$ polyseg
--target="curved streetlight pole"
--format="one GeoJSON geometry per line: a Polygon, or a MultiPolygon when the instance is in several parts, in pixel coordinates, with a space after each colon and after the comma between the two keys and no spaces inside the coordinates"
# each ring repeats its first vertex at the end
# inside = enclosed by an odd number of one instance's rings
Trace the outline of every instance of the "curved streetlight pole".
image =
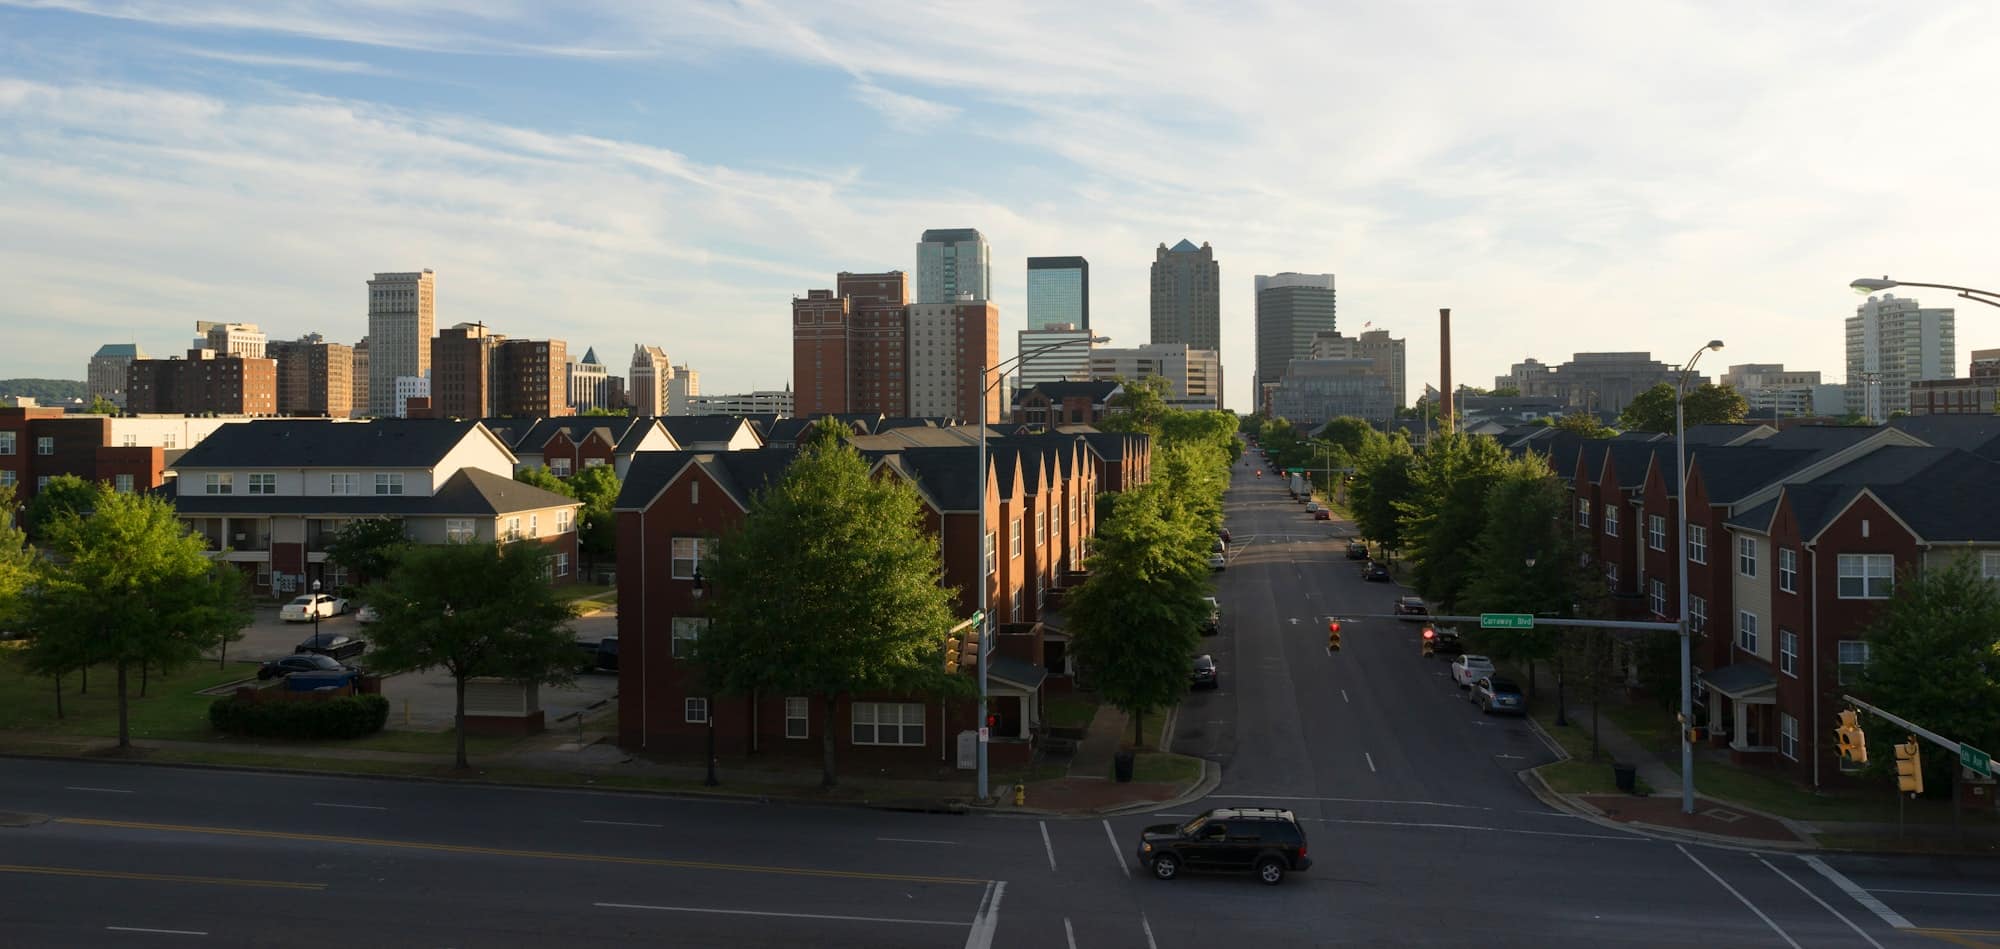
{"type": "MultiPolygon", "coordinates": [[[[706,786],[718,786],[715,720],[716,713],[715,698],[711,687],[704,700],[705,710],[707,771],[704,782],[706,786]]],[[[700,564],[697,559],[693,578],[694,584],[692,594],[698,603],[704,603],[708,582],[702,575],[700,564]]],[[[707,631],[705,626],[702,631],[705,635],[707,631]]],[[[706,608],[702,611],[706,619],[706,608]]]]}
{"type": "Polygon", "coordinates": [[[1690,737],[1692,718],[1691,646],[1689,620],[1690,593],[1688,583],[1687,501],[1684,403],[1687,384],[1697,363],[1706,352],[1723,348],[1722,340],[1711,340],[1693,354],[1682,369],[1676,386],[1676,455],[1677,465],[1678,595],[1677,619],[1679,643],[1681,701],[1680,720],[1682,799],[1683,814],[1694,814],[1693,747],[1690,737]]]}
{"type": "Polygon", "coordinates": [[[1027,358],[1067,346],[1079,344],[1092,345],[1109,342],[1109,336],[1074,337],[1044,345],[1002,361],[994,366],[980,366],[980,377],[983,384],[979,398],[977,472],[978,540],[981,558],[978,575],[976,608],[979,614],[977,661],[977,725],[978,729],[976,799],[981,802],[989,801],[988,735],[988,676],[990,632],[993,611],[989,607],[988,575],[999,560],[997,537],[993,545],[989,568],[987,507],[985,503],[985,490],[987,482],[989,420],[984,417],[987,393],[1004,382],[1006,368],[1027,358]],[[988,373],[994,373],[994,380],[985,382],[988,373]]]}
{"type": "Polygon", "coordinates": [[[1895,280],[1886,276],[1880,279],[1868,278],[1856,279],[1850,283],[1850,287],[1860,294],[1868,294],[1899,287],[1913,287],[1941,289],[1955,292],[1959,297],[1993,306],[2000,307],[2000,293],[1955,285],[1895,280]]]}

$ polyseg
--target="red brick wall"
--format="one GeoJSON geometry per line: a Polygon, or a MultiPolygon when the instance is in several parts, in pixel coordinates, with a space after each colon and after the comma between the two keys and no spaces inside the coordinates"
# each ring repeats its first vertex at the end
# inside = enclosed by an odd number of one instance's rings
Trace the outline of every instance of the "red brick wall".
{"type": "MultiPolygon", "coordinates": [[[[1809,692],[1802,692],[1803,703],[1793,714],[1801,720],[1801,744],[1806,743],[1808,729],[1820,742],[1822,784],[1839,775],[1830,736],[1842,689],[1837,683],[1837,642],[1865,639],[1864,630],[1876,617],[1887,600],[1840,599],[1838,593],[1838,554],[1892,554],[1899,582],[1912,570],[1921,568],[1922,551],[1918,541],[1871,495],[1864,495],[1821,531],[1810,554],[1801,551],[1802,595],[1818,614],[1804,619],[1801,662],[1814,668],[1821,692],[1817,727],[1813,726],[1809,692]],[[1816,635],[1809,632],[1816,623],[1816,635]]],[[[1810,758],[1802,753],[1797,770],[1802,778],[1810,778],[1810,758]]]]}
{"type": "Polygon", "coordinates": [[[793,367],[795,414],[801,417],[825,413],[845,413],[850,411],[849,384],[849,350],[848,303],[827,290],[812,290],[807,297],[793,299],[793,367]]]}

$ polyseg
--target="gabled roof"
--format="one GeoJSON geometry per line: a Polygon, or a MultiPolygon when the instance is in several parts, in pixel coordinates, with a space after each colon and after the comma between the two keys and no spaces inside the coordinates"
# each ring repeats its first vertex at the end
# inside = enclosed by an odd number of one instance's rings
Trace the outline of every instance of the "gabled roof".
{"type": "Polygon", "coordinates": [[[1785,485],[1781,496],[1730,518],[1729,524],[1767,533],[1780,499],[1789,504],[1801,537],[1813,540],[1864,491],[1872,494],[1911,530],[1926,542],[2000,541],[2000,509],[1991,502],[1992,485],[2000,482],[2000,463],[1958,449],[1888,445],[1805,482],[1785,485]]]}
{"type": "Polygon", "coordinates": [[[656,419],[677,445],[689,446],[701,443],[726,444],[732,440],[742,431],[747,429],[753,437],[757,436],[756,429],[739,416],[661,416],[656,419]]]}
{"type": "Polygon", "coordinates": [[[756,493],[777,482],[797,453],[789,447],[762,447],[743,451],[699,451],[681,450],[635,454],[614,506],[614,510],[642,510],[690,466],[699,467],[740,505],[747,509],[756,493]]]}
{"type": "Polygon", "coordinates": [[[514,447],[518,452],[540,452],[557,433],[561,433],[573,443],[579,444],[592,437],[599,437],[607,444],[616,448],[623,447],[635,430],[642,439],[652,419],[612,416],[570,416],[540,420],[520,436],[514,447]]]}
{"type": "Polygon", "coordinates": [[[1111,380],[1098,380],[1076,381],[1063,380],[1038,383],[1016,392],[1013,401],[1017,405],[1022,404],[1031,393],[1038,393],[1055,403],[1070,398],[1088,398],[1094,404],[1104,403],[1120,391],[1120,384],[1111,380]]]}
{"type": "Polygon", "coordinates": [[[505,452],[507,446],[477,421],[428,419],[380,419],[358,422],[323,419],[259,419],[219,427],[185,452],[177,464],[182,469],[225,468],[431,468],[440,462],[451,450],[472,435],[489,439],[505,452]]]}
{"type": "Polygon", "coordinates": [[[917,477],[925,491],[946,511],[977,511],[981,505],[983,489],[978,473],[976,452],[959,447],[914,447],[899,451],[904,467],[917,477]]]}
{"type": "MultiPolygon", "coordinates": [[[[1707,424],[1691,426],[1683,433],[1687,445],[1726,445],[1741,444],[1775,432],[1769,425],[1747,423],[1707,424]]],[[[1672,433],[1665,433],[1662,437],[1672,439],[1672,433]]]]}
{"type": "MultiPolygon", "coordinates": [[[[1710,505],[1728,505],[1809,465],[1824,456],[1821,451],[1809,449],[1782,449],[1767,447],[1770,438],[1750,445],[1710,447],[1689,451],[1689,469],[1699,468],[1710,505]]],[[[1677,473],[1663,465],[1662,472],[1670,494],[1678,496],[1677,473]]]]}
{"type": "Polygon", "coordinates": [[[1910,416],[1889,420],[1888,427],[1900,430],[1930,445],[1957,448],[1990,460],[2000,460],[2000,415],[1940,414],[1934,415],[1910,416]]]}
{"type": "Polygon", "coordinates": [[[522,444],[523,440],[540,419],[533,418],[491,417],[480,420],[496,437],[511,450],[522,444]]]}
{"type": "Polygon", "coordinates": [[[878,434],[893,430],[911,428],[936,428],[943,427],[942,420],[928,417],[883,417],[875,426],[874,433],[878,434]]]}
{"type": "Polygon", "coordinates": [[[1880,428],[1868,426],[1842,426],[1800,425],[1784,429],[1776,434],[1755,443],[1760,447],[1771,448],[1808,449],[1819,451],[1837,450],[1851,446],[1877,433],[1880,428]]]}
{"type": "Polygon", "coordinates": [[[159,490],[183,515],[247,516],[262,515],[323,515],[336,517],[493,516],[565,506],[580,507],[579,501],[483,469],[463,468],[444,482],[433,496],[411,495],[210,495],[203,493],[178,495],[179,480],[164,486],[159,490]]]}

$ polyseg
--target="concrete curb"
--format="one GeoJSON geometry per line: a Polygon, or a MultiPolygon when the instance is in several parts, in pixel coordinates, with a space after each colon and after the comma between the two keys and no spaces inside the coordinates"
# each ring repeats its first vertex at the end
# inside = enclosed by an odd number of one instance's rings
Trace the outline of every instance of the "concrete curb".
{"type": "Polygon", "coordinates": [[[1145,813],[1177,807],[1204,798],[1213,792],[1223,778],[1221,766],[1205,759],[1200,759],[1203,765],[1203,776],[1187,791],[1172,799],[1156,802],[1139,802],[1102,809],[1079,816],[1087,817],[1091,816],[1104,817],[1145,813]]]}
{"type": "Polygon", "coordinates": [[[1597,808],[1585,801],[1549,788],[1537,769],[1527,769],[1516,773],[1517,777],[1538,800],[1555,810],[1573,815],[1604,828],[1669,842],[1691,843],[1746,851],[1777,850],[1796,852],[1812,852],[1821,849],[1815,844],[1802,841],[1793,842],[1731,837],[1637,822],[1620,822],[1607,817],[1597,808]]]}

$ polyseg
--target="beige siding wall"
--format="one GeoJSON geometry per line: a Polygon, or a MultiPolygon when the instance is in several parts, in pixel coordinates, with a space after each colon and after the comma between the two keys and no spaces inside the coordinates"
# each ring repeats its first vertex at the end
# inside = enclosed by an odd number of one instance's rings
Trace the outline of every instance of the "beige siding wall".
{"type": "MultiPolygon", "coordinates": [[[[1732,580],[1735,611],[1726,618],[1727,632],[1733,644],[1738,638],[1740,612],[1748,611],[1757,616],[1758,641],[1756,655],[1767,661],[1773,660],[1776,634],[1771,608],[1771,591],[1776,567],[1772,543],[1768,537],[1752,533],[1731,531],[1727,536],[1726,554],[1732,580]],[[1744,576],[1740,569],[1739,538],[1747,538],[1757,546],[1757,575],[1753,578],[1744,576]]],[[[1710,616],[1709,629],[1715,630],[1718,617],[1710,616]]],[[[1710,558],[1718,554],[1711,541],[1710,558]]]]}

